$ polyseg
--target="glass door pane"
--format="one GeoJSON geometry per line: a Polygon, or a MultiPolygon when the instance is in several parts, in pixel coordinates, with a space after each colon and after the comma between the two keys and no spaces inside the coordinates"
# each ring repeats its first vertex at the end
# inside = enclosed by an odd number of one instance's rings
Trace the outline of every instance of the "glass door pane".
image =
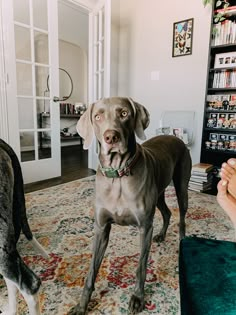
{"type": "Polygon", "coordinates": [[[29,0],[14,0],[13,3],[13,7],[14,21],[15,21],[29,25],[30,23],[30,11],[29,0]]]}
{"type": "Polygon", "coordinates": [[[20,157],[22,165],[23,174],[26,179],[25,183],[57,176],[60,176],[61,169],[60,158],[60,135],[59,104],[53,102],[53,96],[59,96],[59,84],[58,43],[58,17],[57,0],[9,0],[12,6],[12,14],[14,29],[16,85],[16,97],[18,110],[19,128],[20,157]]]}
{"type": "MultiPolygon", "coordinates": [[[[90,78],[89,85],[89,103],[92,103],[99,99],[103,97],[109,97],[110,93],[110,45],[111,11],[111,0],[101,0],[98,5],[90,15],[90,33],[91,35],[89,39],[90,42],[89,59],[90,60],[89,65],[90,78]]],[[[89,150],[89,167],[96,170],[98,162],[98,147],[94,141],[92,146],[89,150]]]]}
{"type": "Polygon", "coordinates": [[[104,85],[105,77],[104,79],[105,73],[105,37],[106,39],[105,32],[105,6],[104,4],[94,15],[94,34],[93,49],[94,63],[93,67],[94,71],[93,73],[94,81],[94,93],[93,91],[94,96],[94,100],[100,99],[102,97],[109,94],[105,89],[105,83],[104,85]]]}
{"type": "Polygon", "coordinates": [[[48,106],[49,98],[47,84],[47,79],[49,75],[50,67],[49,63],[48,26],[47,18],[48,14],[47,4],[47,0],[25,0],[21,1],[14,1],[14,12],[16,59],[17,91],[17,95],[19,114],[19,118],[21,157],[22,162],[33,160],[48,158],[52,153],[48,154],[51,130],[51,125],[42,122],[42,114],[46,109],[47,102],[47,111],[50,112],[50,106],[48,106]],[[44,148],[42,144],[42,140],[47,133],[47,142],[44,156],[44,148]],[[38,129],[42,129],[44,123],[44,132],[39,132],[38,129]],[[19,6],[19,2],[23,5],[19,6]]]}

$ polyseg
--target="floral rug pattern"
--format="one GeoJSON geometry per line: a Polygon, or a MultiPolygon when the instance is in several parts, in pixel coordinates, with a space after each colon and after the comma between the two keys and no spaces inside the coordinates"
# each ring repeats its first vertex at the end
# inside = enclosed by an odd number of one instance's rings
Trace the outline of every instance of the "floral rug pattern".
{"type": "MultiPolygon", "coordinates": [[[[26,201],[29,221],[34,234],[50,255],[50,260],[46,260],[37,254],[22,235],[17,247],[24,260],[42,279],[42,285],[40,291],[40,299],[41,311],[43,315],[66,315],[72,306],[78,303],[90,263],[93,234],[94,184],[94,176],[27,194],[26,201]]],[[[110,241],[101,267],[96,282],[95,290],[89,303],[88,314],[101,315],[111,315],[128,314],[128,306],[135,284],[135,272],[139,257],[139,234],[137,229],[133,227],[122,227],[113,225],[110,236],[110,241]]],[[[148,262],[147,277],[145,288],[145,310],[141,313],[145,315],[151,314],[172,315],[179,315],[178,257],[179,238],[178,229],[178,209],[174,189],[171,185],[166,191],[167,203],[171,210],[172,215],[170,224],[165,242],[159,245],[153,242],[148,262]]],[[[189,191],[189,208],[186,218],[186,235],[234,241],[234,231],[230,221],[218,204],[214,196],[189,191]]],[[[0,311],[7,300],[7,291],[4,281],[0,277],[0,311]]],[[[154,224],[154,235],[160,231],[162,223],[161,215],[157,209],[154,224]]],[[[19,295],[19,315],[28,315],[27,307],[23,299],[19,295]]]]}

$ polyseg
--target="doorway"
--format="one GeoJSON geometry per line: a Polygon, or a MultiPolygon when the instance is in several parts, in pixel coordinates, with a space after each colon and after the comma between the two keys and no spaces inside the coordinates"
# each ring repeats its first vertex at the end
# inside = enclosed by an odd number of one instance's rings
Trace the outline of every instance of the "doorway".
{"type": "Polygon", "coordinates": [[[61,170],[63,180],[71,180],[82,177],[87,176],[88,172],[88,152],[83,150],[82,146],[82,142],[77,133],[76,126],[78,119],[77,115],[79,111],[88,106],[88,49],[89,23],[88,12],[79,6],[68,1],[58,1],[58,17],[59,59],[59,67],[67,71],[71,78],[73,86],[72,92],[71,89],[70,82],[62,79],[59,72],[59,78],[60,96],[68,95],[71,91],[71,96],[65,101],[60,102],[60,108],[61,156],[61,170]]]}
{"type": "MultiPolygon", "coordinates": [[[[110,0],[104,0],[93,10],[84,7],[74,1],[64,0],[25,0],[24,7],[18,5],[18,1],[10,0],[3,0],[0,7],[2,13],[0,21],[3,26],[1,34],[11,34],[5,38],[4,46],[0,44],[0,49],[4,49],[4,62],[0,61],[0,79],[3,80],[6,102],[0,102],[1,112],[7,104],[7,110],[1,119],[5,124],[6,141],[14,148],[21,162],[25,184],[61,176],[61,166],[60,155],[61,148],[67,147],[66,143],[61,147],[60,134],[60,128],[64,132],[73,136],[75,132],[70,130],[76,123],[67,121],[63,118],[65,126],[61,128],[60,122],[59,103],[54,101],[59,99],[59,58],[58,23],[59,25],[59,38],[63,43],[81,49],[82,55],[85,59],[84,70],[77,72],[83,75],[78,88],[82,94],[69,103],[61,104],[68,109],[77,102],[82,105],[90,103],[100,97],[109,95],[110,73],[110,0]],[[45,140],[45,144],[50,154],[42,155],[41,139],[45,140]],[[24,160],[23,156],[25,151],[33,151],[33,157],[24,160]],[[88,48],[89,50],[89,71],[88,68],[88,48]],[[25,55],[25,46],[29,47],[25,55]],[[42,21],[39,16],[45,17],[42,21]],[[42,113],[42,121],[39,119],[42,113]],[[27,116],[27,121],[23,120],[27,116]],[[88,85],[88,76],[90,81],[88,85]]],[[[96,169],[93,165],[97,160],[96,148],[93,144],[89,154],[89,166],[96,169]]],[[[77,139],[73,139],[69,143],[71,147],[77,139]]],[[[70,60],[70,53],[65,60],[70,60]]]]}
{"type": "MultiPolygon", "coordinates": [[[[88,153],[82,149],[82,141],[79,137],[76,130],[76,125],[80,115],[80,110],[86,108],[88,100],[87,90],[88,82],[87,84],[88,77],[87,73],[88,63],[88,13],[79,6],[71,3],[70,1],[60,0],[58,3],[58,42],[59,68],[59,101],[52,104],[60,109],[60,138],[61,168],[62,182],[78,178],[85,174],[88,167],[88,153]]],[[[51,149],[51,138],[48,129],[51,119],[49,102],[42,101],[38,112],[39,126],[44,131],[40,133],[39,142],[39,152],[43,159],[47,159],[51,149]]],[[[21,161],[25,162],[34,160],[34,147],[29,144],[31,139],[26,132],[21,138],[21,161]]],[[[46,54],[48,39],[46,34],[39,34],[37,37],[37,45],[35,48],[35,53],[46,54]]],[[[44,77],[43,91],[43,97],[50,97],[50,76],[44,77]]],[[[26,120],[31,120],[20,110],[19,115],[20,125],[24,125],[26,120]]]]}
{"type": "MultiPolygon", "coordinates": [[[[65,0],[58,0],[58,42],[59,64],[59,101],[53,104],[60,107],[60,127],[61,179],[43,181],[42,183],[35,183],[34,186],[42,185],[44,186],[54,182],[59,183],[87,176],[88,172],[88,152],[84,151],[82,147],[82,140],[78,135],[76,129],[76,125],[82,111],[87,107],[88,97],[87,92],[88,70],[88,13],[78,5],[65,0]]],[[[41,134],[39,141],[40,153],[46,159],[50,150],[51,143],[47,128],[50,123],[50,109],[49,104],[44,102],[39,114],[40,127],[46,129],[41,134]]],[[[23,162],[33,160],[31,156],[34,152],[28,144],[25,134],[21,142],[21,155],[23,162]]],[[[41,54],[45,54],[44,52],[47,48],[47,38],[44,34],[40,34],[37,39],[37,49],[41,54]]],[[[43,92],[44,97],[50,96],[49,79],[48,75],[46,85],[43,92]]],[[[24,121],[27,117],[19,112],[20,120],[24,121]]]]}

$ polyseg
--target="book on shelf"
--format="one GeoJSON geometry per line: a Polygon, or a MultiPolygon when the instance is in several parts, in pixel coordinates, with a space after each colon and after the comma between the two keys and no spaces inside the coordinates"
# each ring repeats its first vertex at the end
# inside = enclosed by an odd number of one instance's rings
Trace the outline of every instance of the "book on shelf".
{"type": "Polygon", "coordinates": [[[210,180],[206,182],[195,182],[191,180],[189,182],[188,189],[191,190],[197,191],[199,192],[203,192],[212,188],[212,180],[210,180]]]}
{"type": "Polygon", "coordinates": [[[205,182],[201,183],[193,182],[189,182],[189,187],[196,188],[203,190],[207,188],[211,187],[212,182],[205,182]]]}
{"type": "Polygon", "coordinates": [[[236,41],[236,26],[235,21],[229,20],[231,19],[226,19],[220,23],[214,24],[213,27],[213,32],[211,44],[212,46],[225,45],[230,44],[234,44],[236,41]]]}
{"type": "Polygon", "coordinates": [[[213,172],[212,174],[210,171],[209,176],[205,176],[193,175],[190,177],[190,182],[198,182],[202,183],[203,182],[207,182],[212,181],[213,177],[213,172]]]}
{"type": "Polygon", "coordinates": [[[236,87],[236,70],[228,69],[229,70],[222,69],[224,70],[219,70],[214,72],[213,80],[212,84],[212,88],[229,88],[236,87]]]}
{"type": "Polygon", "coordinates": [[[212,177],[212,172],[210,171],[204,173],[202,172],[196,171],[192,171],[191,173],[191,177],[194,178],[198,178],[205,179],[210,177],[211,175],[212,177]]]}
{"type": "Polygon", "coordinates": [[[194,164],[192,167],[192,174],[194,171],[196,175],[197,172],[201,174],[207,173],[212,170],[213,170],[214,166],[212,164],[206,163],[196,163],[198,164],[194,164]]]}
{"type": "Polygon", "coordinates": [[[229,14],[233,12],[231,11],[235,11],[235,15],[236,13],[236,5],[231,5],[233,6],[228,6],[227,9],[223,8],[216,9],[215,8],[214,13],[221,13],[221,12],[226,14],[229,13],[229,14]]]}
{"type": "Polygon", "coordinates": [[[190,179],[188,187],[189,189],[194,191],[203,192],[212,188],[213,179],[214,175],[213,172],[215,168],[214,168],[213,164],[207,163],[197,163],[192,166],[192,170],[190,179]]]}
{"type": "Polygon", "coordinates": [[[192,187],[187,188],[192,191],[201,192],[201,193],[206,192],[206,191],[211,189],[213,187],[210,187],[206,189],[203,189],[192,187]]]}

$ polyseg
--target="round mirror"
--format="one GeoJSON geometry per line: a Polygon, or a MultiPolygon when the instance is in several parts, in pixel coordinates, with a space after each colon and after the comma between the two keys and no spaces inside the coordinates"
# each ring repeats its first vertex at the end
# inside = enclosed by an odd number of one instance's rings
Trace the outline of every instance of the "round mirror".
{"type": "MultiPolygon", "coordinates": [[[[54,97],[54,101],[65,101],[71,97],[73,90],[73,83],[72,79],[70,75],[65,69],[61,68],[59,68],[59,97],[54,97]]],[[[48,91],[50,91],[49,86],[49,76],[48,74],[47,81],[47,87],[48,91]]]]}

